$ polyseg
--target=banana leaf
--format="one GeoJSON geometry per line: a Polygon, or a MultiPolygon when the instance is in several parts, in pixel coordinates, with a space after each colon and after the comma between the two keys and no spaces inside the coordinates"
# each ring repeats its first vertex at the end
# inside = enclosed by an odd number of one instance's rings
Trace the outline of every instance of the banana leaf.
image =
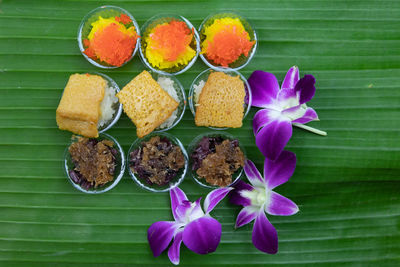
{"type": "MultiPolygon", "coordinates": [[[[168,193],[150,193],[139,188],[126,173],[121,182],[110,192],[94,196],[81,193],[71,186],[63,171],[63,153],[72,134],[58,130],[55,120],[55,111],[63,89],[70,74],[98,71],[110,76],[122,87],[145,68],[138,56],[120,69],[100,70],[90,64],[80,53],[76,39],[79,22],[90,10],[105,4],[117,5],[131,12],[140,25],[157,13],[171,13],[183,15],[197,27],[212,12],[227,10],[239,12],[253,24],[259,36],[259,46],[255,58],[240,72],[247,77],[256,69],[273,72],[281,82],[290,66],[299,65],[301,75],[312,74],[316,77],[317,93],[309,105],[317,110],[320,120],[309,125],[329,132],[326,138],[295,128],[287,149],[297,153],[298,163],[295,173],[289,182],[277,188],[278,192],[290,198],[299,205],[300,213],[289,217],[268,216],[279,234],[279,252],[275,255],[263,254],[251,244],[251,224],[236,230],[234,224],[239,208],[224,200],[212,213],[222,224],[222,240],[216,252],[206,255],[198,255],[181,246],[181,266],[265,266],[269,265],[376,266],[394,266],[400,263],[400,1],[303,0],[239,1],[163,1],[117,0],[113,1],[77,0],[50,1],[2,0],[0,6],[0,266],[93,266],[170,265],[166,252],[154,259],[147,242],[146,230],[154,221],[172,220],[168,193]]],[[[252,131],[251,120],[257,109],[253,107],[242,128],[227,131],[240,139],[249,157],[261,169],[264,160],[256,146],[252,131]]],[[[196,127],[191,113],[187,109],[183,120],[169,132],[178,137],[186,146],[197,135],[210,129],[196,127]]],[[[118,140],[126,152],[136,137],[135,128],[125,114],[108,132],[118,140]]],[[[188,175],[181,186],[193,201],[209,191],[201,187],[188,175]]],[[[207,67],[199,58],[191,69],[178,77],[188,91],[192,80],[207,67]]]]}

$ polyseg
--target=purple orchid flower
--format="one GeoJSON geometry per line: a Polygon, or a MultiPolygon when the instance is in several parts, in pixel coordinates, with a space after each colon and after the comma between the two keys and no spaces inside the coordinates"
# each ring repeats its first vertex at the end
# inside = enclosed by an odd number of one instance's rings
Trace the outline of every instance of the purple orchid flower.
{"type": "Polygon", "coordinates": [[[276,230],[266,217],[265,212],[272,215],[276,215],[287,216],[292,215],[298,212],[298,207],[294,202],[272,190],[276,187],[288,181],[294,172],[296,164],[296,158],[295,154],[289,151],[283,151],[275,161],[265,159],[264,166],[264,177],[262,177],[252,161],[247,160],[244,169],[246,175],[251,184],[250,185],[240,180],[235,186],[235,190],[231,192],[230,199],[233,204],[245,206],[239,213],[237,218],[235,227],[237,228],[249,223],[255,219],[252,235],[252,241],[255,247],[261,251],[272,254],[278,253],[278,236],[276,230]]]}
{"type": "Polygon", "coordinates": [[[182,242],[191,250],[199,254],[207,254],[215,251],[220,241],[221,235],[221,224],[209,214],[214,208],[233,188],[229,187],[215,189],[208,194],[204,202],[204,206],[205,214],[200,205],[201,197],[194,204],[188,200],[184,192],[180,188],[176,187],[170,190],[172,213],[175,221],[161,221],[153,223],[148,230],[148,238],[149,244],[154,256],[157,257],[166,249],[173,239],[173,241],[168,251],[168,256],[171,262],[176,265],[179,264],[180,256],[180,246],[182,242]]]}
{"type": "Polygon", "coordinates": [[[258,70],[253,72],[248,80],[252,93],[252,106],[263,108],[256,113],[253,120],[253,129],[256,140],[256,144],[264,156],[272,160],[276,159],[283,150],[292,135],[292,125],[302,128],[321,135],[325,135],[327,133],[305,125],[304,124],[314,120],[318,120],[318,116],[314,109],[308,107],[305,103],[312,99],[316,91],[315,84],[315,78],[311,75],[306,75],[301,79],[299,79],[299,67],[293,66],[287,73],[280,89],[277,79],[273,74],[258,70]]]}

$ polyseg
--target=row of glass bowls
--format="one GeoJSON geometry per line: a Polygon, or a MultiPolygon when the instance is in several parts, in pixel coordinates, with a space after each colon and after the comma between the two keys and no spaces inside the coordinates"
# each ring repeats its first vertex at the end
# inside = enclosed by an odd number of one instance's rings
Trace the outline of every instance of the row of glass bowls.
{"type": "MultiPolygon", "coordinates": [[[[178,112],[177,116],[175,120],[169,127],[163,128],[158,128],[154,131],[159,132],[166,131],[174,127],[179,123],[183,116],[185,111],[187,101],[186,100],[185,90],[183,86],[175,76],[161,74],[153,72],[150,72],[152,76],[156,81],[160,77],[166,77],[174,81],[174,88],[180,101],[179,100],[178,112]]],[[[199,74],[194,80],[191,85],[189,92],[188,100],[190,109],[194,117],[195,115],[195,102],[194,98],[195,92],[195,85],[197,85],[202,81],[206,82],[210,73],[215,70],[207,69],[199,74]]],[[[239,76],[243,82],[245,87],[246,93],[246,98],[244,110],[244,114],[243,119],[246,117],[251,107],[252,99],[250,87],[245,77],[237,71],[224,69],[225,70],[219,70],[231,76],[239,76]]],[[[114,108],[115,112],[113,117],[109,123],[98,129],[100,133],[102,133],[111,128],[119,119],[122,112],[122,104],[118,102],[114,108]]],[[[106,75],[101,73],[93,73],[101,76],[108,81],[108,86],[114,87],[118,93],[120,90],[116,82],[106,75]]],[[[227,128],[220,128],[208,127],[216,130],[223,130],[227,128]]]]}
{"type": "MultiPolygon", "coordinates": [[[[130,17],[138,35],[146,33],[156,22],[166,18],[170,18],[177,19],[186,23],[189,28],[194,30],[194,37],[196,41],[196,54],[190,62],[182,69],[167,71],[155,68],[150,64],[144,55],[142,40],[142,38],[138,39],[134,50],[131,56],[122,66],[129,62],[139,50],[140,57],[144,65],[153,71],[161,74],[172,75],[180,74],[188,70],[195,62],[199,55],[205,64],[211,68],[217,70],[226,69],[226,68],[216,65],[209,61],[204,55],[200,53],[200,44],[202,37],[196,30],[189,20],[182,16],[167,14],[163,14],[157,15],[151,18],[140,28],[133,16],[127,11],[119,7],[113,6],[101,6],[88,13],[83,19],[78,30],[78,42],[81,53],[90,63],[98,67],[108,69],[117,68],[121,66],[106,65],[102,62],[91,59],[83,52],[85,49],[83,43],[84,36],[87,36],[91,26],[91,23],[98,19],[99,16],[119,16],[120,14],[124,14],[130,17]]],[[[255,40],[255,44],[247,57],[240,58],[235,62],[229,65],[229,69],[238,70],[246,66],[255,54],[257,46],[257,36],[255,31],[251,24],[241,16],[232,12],[227,12],[225,13],[216,13],[209,16],[202,22],[199,28],[199,32],[202,33],[203,28],[209,19],[213,18],[230,17],[239,18],[246,30],[249,32],[251,40],[255,40]]]]}
{"type": "MultiPolygon", "coordinates": [[[[237,138],[225,132],[212,132],[201,134],[194,138],[188,146],[188,152],[179,139],[172,135],[164,132],[154,132],[144,137],[136,139],[129,148],[126,158],[122,148],[115,138],[102,132],[97,139],[100,141],[106,139],[114,142],[114,147],[119,152],[116,156],[116,167],[114,176],[114,180],[98,188],[88,189],[83,188],[72,180],[69,174],[69,170],[73,170],[74,166],[68,149],[71,144],[77,140],[73,139],[66,149],[64,155],[64,170],[71,184],[77,189],[85,193],[92,194],[97,194],[107,192],[116,186],[122,178],[127,166],[128,171],[133,180],[142,188],[152,192],[165,192],[179,185],[183,180],[188,172],[190,176],[192,176],[196,182],[202,186],[210,188],[217,188],[217,186],[213,186],[207,183],[197,175],[197,174],[192,168],[192,160],[190,156],[196,148],[198,144],[203,137],[213,137],[220,136],[226,139],[232,140],[237,138]],[[162,186],[146,184],[143,180],[137,177],[132,171],[130,167],[130,153],[134,150],[141,146],[142,142],[148,141],[153,136],[167,137],[174,145],[179,146],[185,158],[185,165],[169,183],[162,186]]],[[[237,182],[243,172],[243,168],[241,168],[233,174],[231,185],[237,182]]],[[[241,150],[245,153],[244,147],[239,143],[241,150]]]]}

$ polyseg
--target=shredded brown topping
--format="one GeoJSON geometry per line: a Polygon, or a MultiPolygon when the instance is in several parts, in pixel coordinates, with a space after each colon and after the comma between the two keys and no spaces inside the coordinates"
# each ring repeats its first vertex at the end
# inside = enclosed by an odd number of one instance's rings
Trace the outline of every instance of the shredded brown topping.
{"type": "Polygon", "coordinates": [[[237,145],[237,141],[225,140],[221,143],[215,145],[215,152],[209,153],[201,162],[200,167],[195,171],[198,175],[206,180],[206,182],[212,185],[216,185],[222,187],[227,186],[232,183],[232,176],[239,168],[244,166],[245,157],[239,146],[237,145]]]}
{"type": "MultiPolygon", "coordinates": [[[[80,183],[84,187],[90,188],[91,187],[95,187],[95,188],[113,180],[116,165],[116,161],[115,157],[116,151],[113,147],[114,143],[112,141],[108,140],[97,141],[96,139],[90,139],[82,137],[79,137],[77,142],[73,143],[69,148],[70,155],[75,166],[74,171],[77,176],[79,181],[75,181],[74,177],[70,177],[74,180],[75,183],[80,183]]],[[[71,170],[69,175],[71,176],[71,170]]]]}

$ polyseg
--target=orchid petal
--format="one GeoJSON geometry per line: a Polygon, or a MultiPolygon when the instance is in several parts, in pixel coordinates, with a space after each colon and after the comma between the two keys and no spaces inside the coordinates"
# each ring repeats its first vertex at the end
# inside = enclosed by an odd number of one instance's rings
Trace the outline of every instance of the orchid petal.
{"type": "Polygon", "coordinates": [[[285,77],[281,87],[283,89],[294,89],[296,84],[299,80],[299,70],[297,66],[292,66],[288,71],[285,77]]]}
{"type": "Polygon", "coordinates": [[[206,212],[207,213],[211,212],[218,203],[225,198],[225,196],[234,188],[230,187],[227,187],[223,188],[219,188],[212,191],[206,196],[204,203],[204,209],[206,212]]]}
{"type": "Polygon", "coordinates": [[[183,201],[187,201],[188,200],[186,195],[185,194],[179,187],[176,187],[170,190],[171,207],[174,219],[179,222],[181,218],[176,214],[176,210],[178,206],[182,204],[183,201]]]}
{"type": "Polygon", "coordinates": [[[259,212],[259,209],[251,206],[247,206],[249,207],[244,207],[239,213],[236,221],[235,228],[238,228],[249,223],[254,220],[257,216],[259,212]]]}
{"type": "Polygon", "coordinates": [[[265,206],[265,211],[269,214],[273,215],[288,216],[295,214],[299,211],[298,206],[291,200],[271,190],[270,201],[269,205],[265,206]]]}
{"type": "Polygon", "coordinates": [[[193,221],[187,225],[184,229],[183,234],[183,242],[188,248],[196,253],[201,254],[206,254],[215,251],[220,241],[222,229],[221,230],[221,225],[217,220],[209,216],[205,216],[193,221]]]}
{"type": "Polygon", "coordinates": [[[178,226],[175,222],[167,221],[161,221],[153,223],[149,228],[148,231],[148,236],[147,234],[149,244],[155,258],[156,257],[157,257],[167,248],[171,241],[174,235],[175,230],[178,226]]]}
{"type": "Polygon", "coordinates": [[[172,244],[168,251],[168,256],[170,260],[174,265],[178,265],[180,261],[180,248],[182,241],[183,233],[184,232],[180,231],[175,236],[172,244]]]}
{"type": "Polygon", "coordinates": [[[278,82],[276,78],[273,74],[259,70],[255,70],[251,75],[248,80],[251,89],[252,95],[252,106],[261,107],[267,107],[273,104],[276,97],[279,91],[279,86],[278,82]]]}
{"type": "Polygon", "coordinates": [[[284,110],[283,109],[282,114],[287,117],[292,121],[293,121],[304,116],[306,112],[306,108],[303,107],[303,105],[298,105],[284,110]]]}
{"type": "Polygon", "coordinates": [[[293,174],[296,166],[296,156],[293,152],[287,151],[283,151],[275,161],[270,160],[265,158],[264,165],[264,175],[267,186],[267,188],[271,190],[276,187],[288,181],[293,174]]]}
{"type": "Polygon", "coordinates": [[[256,136],[256,144],[257,146],[265,157],[274,160],[278,157],[283,150],[292,135],[292,127],[291,122],[288,118],[284,117],[280,117],[280,119],[272,122],[266,126],[261,129],[256,136]]]}
{"type": "Polygon", "coordinates": [[[318,120],[318,116],[316,112],[313,108],[307,107],[307,108],[303,116],[297,119],[292,121],[292,122],[297,123],[304,124],[314,120],[318,120]]]}
{"type": "Polygon", "coordinates": [[[250,183],[255,187],[263,187],[265,182],[264,178],[263,178],[258,170],[252,161],[248,160],[246,160],[244,168],[244,171],[250,183]]]}
{"type": "Polygon", "coordinates": [[[232,204],[244,206],[250,206],[251,204],[251,200],[245,197],[241,196],[240,192],[243,190],[251,191],[255,189],[250,185],[246,183],[241,180],[239,180],[234,186],[235,189],[230,193],[230,201],[232,204]]]}
{"type": "Polygon", "coordinates": [[[254,224],[253,228],[252,237],[252,241],[255,247],[261,251],[266,253],[273,254],[277,253],[278,249],[278,239],[277,232],[273,225],[269,221],[266,216],[264,212],[259,212],[254,224]]]}
{"type": "Polygon", "coordinates": [[[192,209],[189,215],[189,221],[193,221],[198,219],[199,218],[204,216],[205,215],[202,209],[200,204],[201,200],[201,198],[198,198],[195,203],[192,204],[192,209]]]}
{"type": "Polygon", "coordinates": [[[253,119],[253,130],[255,136],[261,128],[278,119],[281,115],[282,114],[278,111],[273,109],[264,109],[257,111],[253,119]]]}
{"type": "Polygon", "coordinates": [[[296,92],[300,92],[300,96],[299,100],[300,104],[306,103],[312,99],[314,95],[316,90],[315,85],[315,80],[314,76],[310,75],[305,75],[302,79],[301,78],[297,84],[296,83],[295,90],[296,92]]]}

